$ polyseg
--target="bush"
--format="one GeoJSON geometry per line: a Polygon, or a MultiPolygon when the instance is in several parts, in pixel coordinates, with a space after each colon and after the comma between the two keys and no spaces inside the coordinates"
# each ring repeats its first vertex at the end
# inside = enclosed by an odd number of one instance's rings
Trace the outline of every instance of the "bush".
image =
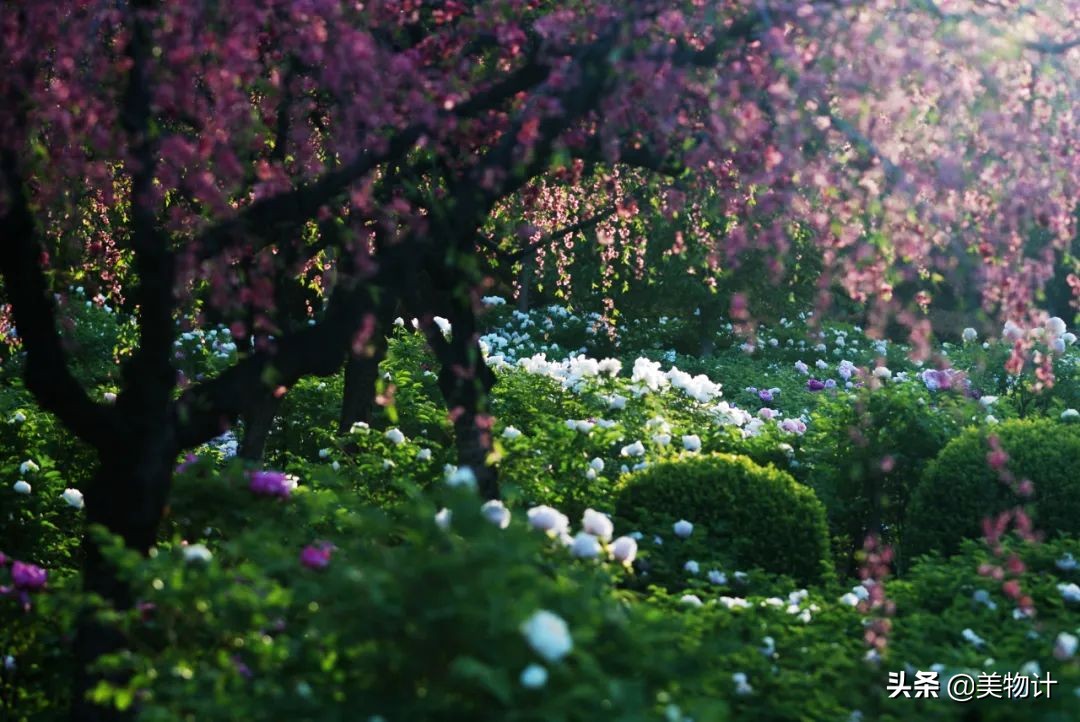
{"type": "Polygon", "coordinates": [[[853,570],[853,559],[868,534],[879,532],[887,543],[896,543],[901,536],[908,503],[925,465],[934,458],[962,426],[964,417],[970,418],[974,402],[957,394],[940,394],[932,399],[922,384],[908,383],[886,386],[876,390],[864,389],[853,395],[844,394],[822,404],[812,418],[803,445],[809,468],[807,480],[827,508],[835,558],[849,574],[853,570]]]}
{"type": "Polygon", "coordinates": [[[674,700],[700,719],[723,719],[723,704],[710,694],[680,689],[706,667],[679,647],[696,644],[680,615],[662,615],[617,601],[606,565],[572,562],[563,547],[518,519],[502,530],[483,518],[476,495],[444,489],[439,495],[452,514],[448,529],[439,529],[431,500],[419,498],[389,510],[344,508],[348,493],[342,484],[302,487],[289,500],[246,499],[243,477],[229,470],[213,480],[237,493],[222,501],[261,516],[260,524],[243,524],[240,518],[225,521],[229,529],[200,559],[187,558],[178,537],[147,559],[111,545],[109,552],[144,605],[124,616],[125,630],[142,644],[113,656],[110,663],[133,674],[127,686],[100,685],[95,698],[122,707],[140,699],[140,720],[318,719],[457,720],[654,720],[674,700]],[[522,624],[539,610],[548,610],[565,620],[573,646],[565,656],[545,656],[522,632],[522,624]],[[320,540],[334,543],[322,568],[308,568],[300,559],[301,548],[320,540]],[[529,665],[543,665],[550,679],[541,690],[519,681],[529,665]]]}
{"type": "Polygon", "coordinates": [[[820,581],[829,575],[830,556],[825,510],[812,491],[796,482],[790,475],[771,466],[763,467],[742,456],[718,454],[678,462],[658,464],[631,476],[619,491],[616,500],[616,517],[631,528],[670,528],[681,518],[695,523],[693,535],[698,543],[704,542],[710,550],[718,550],[734,564],[761,568],[770,572],[789,575],[803,582],[820,581]]]}
{"type": "Polygon", "coordinates": [[[982,519],[1016,506],[1021,500],[988,463],[988,434],[995,434],[1008,455],[1007,469],[1019,480],[1028,479],[1034,484],[1034,495],[1029,499],[1035,527],[1049,534],[1064,532],[1074,534],[1080,531],[1080,428],[1046,420],[1013,420],[989,429],[970,429],[951,441],[928,466],[912,498],[903,543],[908,557],[934,550],[949,554],[957,550],[962,539],[980,537],[982,519]]]}

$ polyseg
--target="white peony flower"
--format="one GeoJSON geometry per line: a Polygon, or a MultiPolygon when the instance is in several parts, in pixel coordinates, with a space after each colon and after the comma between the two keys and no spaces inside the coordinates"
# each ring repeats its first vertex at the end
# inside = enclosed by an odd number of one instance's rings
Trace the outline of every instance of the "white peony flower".
{"type": "Polygon", "coordinates": [[[707,573],[707,577],[710,583],[717,585],[723,585],[727,583],[727,579],[726,574],[718,570],[711,570],[707,573]]]}
{"type": "Polygon", "coordinates": [[[419,460],[426,461],[432,459],[432,452],[430,448],[422,448],[417,452],[416,457],[419,460]]]}
{"type": "Polygon", "coordinates": [[[597,472],[601,472],[604,470],[605,466],[604,460],[598,457],[593,459],[588,463],[591,469],[597,472]]]}
{"type": "Polygon", "coordinates": [[[638,546],[636,540],[629,536],[622,536],[615,540],[611,547],[611,553],[614,560],[630,566],[636,557],[638,546]]]}
{"type": "Polygon", "coordinates": [[[1004,338],[1011,342],[1015,342],[1022,338],[1024,334],[1023,330],[1014,322],[1010,320],[1006,322],[1003,328],[1002,334],[1004,338]]]}
{"type": "Polygon", "coordinates": [[[585,531],[580,531],[573,539],[570,549],[571,554],[576,557],[586,559],[590,559],[595,558],[600,555],[602,549],[597,537],[585,531]]]}
{"type": "Polygon", "coordinates": [[[452,519],[452,511],[446,508],[443,508],[435,514],[434,519],[437,526],[444,531],[447,531],[450,527],[452,519]]]}
{"type": "Polygon", "coordinates": [[[1074,408],[1070,408],[1065,410],[1061,413],[1060,418],[1062,421],[1073,422],[1080,420],[1080,411],[1074,408]]]}
{"type": "Polygon", "coordinates": [[[886,380],[892,377],[892,373],[891,370],[884,366],[877,366],[873,371],[873,375],[879,379],[886,380]]]}
{"type": "Polygon", "coordinates": [[[694,525],[690,522],[686,520],[678,520],[673,526],[673,530],[676,535],[681,538],[688,538],[693,533],[694,525]]]}
{"type": "Polygon", "coordinates": [[[684,594],[680,599],[681,603],[696,607],[699,607],[703,605],[702,601],[697,595],[691,594],[684,594]]]}
{"type": "Polygon", "coordinates": [[[63,500],[76,509],[82,509],[84,506],[84,498],[82,492],[74,488],[67,488],[61,496],[63,500]]]}
{"type": "Polygon", "coordinates": [[[399,445],[405,441],[405,435],[396,427],[385,432],[385,436],[392,444],[399,445]]]}
{"type": "Polygon", "coordinates": [[[500,528],[504,529],[508,527],[511,519],[511,513],[500,500],[489,500],[482,505],[481,512],[486,519],[500,528]]]}
{"type": "Polygon", "coordinates": [[[1061,593],[1064,600],[1073,603],[1080,603],[1080,587],[1075,583],[1063,584],[1058,584],[1057,587],[1061,593]]]}
{"type": "Polygon", "coordinates": [[[696,452],[700,450],[701,446],[701,438],[697,435],[684,435],[682,438],[682,443],[685,450],[692,452],[696,452]]]}
{"type": "Polygon", "coordinates": [[[503,439],[512,440],[519,438],[522,434],[522,432],[516,428],[512,426],[507,426],[504,430],[502,434],[503,439]]]}
{"type": "Polygon", "coordinates": [[[25,422],[27,418],[23,412],[19,411],[14,414],[11,419],[11,422],[14,423],[20,424],[25,422]]]}
{"type": "Polygon", "coordinates": [[[443,317],[434,316],[433,321],[439,329],[444,337],[449,338],[452,332],[452,326],[449,320],[443,317]]]}
{"type": "Polygon", "coordinates": [[[695,575],[699,573],[700,569],[699,563],[694,560],[688,560],[684,565],[684,570],[689,573],[695,575]]]}
{"type": "Polygon", "coordinates": [[[328,458],[332,450],[328,448],[323,448],[319,450],[318,455],[320,459],[324,459],[328,458]]]}
{"type": "Polygon", "coordinates": [[[569,531],[569,519],[559,511],[549,506],[538,506],[527,510],[527,517],[530,524],[533,528],[546,532],[551,536],[558,536],[569,531]]]}
{"type": "Polygon", "coordinates": [[[983,646],[986,642],[970,628],[966,628],[961,633],[963,638],[968,642],[974,646],[979,647],[983,646]]]}
{"type": "Polygon", "coordinates": [[[962,334],[962,338],[964,342],[970,343],[976,341],[978,337],[978,334],[975,328],[968,327],[963,330],[962,334]]]}
{"type": "Polygon", "coordinates": [[[469,466],[463,466],[465,467],[455,468],[451,473],[446,476],[446,482],[448,486],[455,487],[463,487],[474,490],[477,486],[477,480],[474,472],[469,466]]]}
{"type": "Polygon", "coordinates": [[[585,510],[582,521],[582,529],[586,532],[593,535],[606,542],[611,540],[614,528],[613,523],[607,515],[589,508],[585,510]]]}
{"type": "Polygon", "coordinates": [[[338,461],[334,460],[331,464],[331,468],[336,472],[336,471],[340,471],[341,465],[338,461]]]}
{"type": "Polygon", "coordinates": [[[548,673],[545,667],[534,663],[526,667],[522,672],[520,678],[520,682],[522,686],[528,689],[539,689],[545,686],[548,678],[548,673]]]}
{"type": "Polygon", "coordinates": [[[748,683],[746,674],[742,672],[737,672],[732,675],[732,680],[735,685],[735,690],[738,695],[746,695],[753,692],[752,686],[748,683]]]}
{"type": "Polygon", "coordinates": [[[185,562],[191,563],[194,562],[207,563],[213,558],[210,551],[205,545],[199,544],[183,546],[183,554],[185,562]]]}
{"type": "Polygon", "coordinates": [[[1077,334],[1070,332],[1066,332],[1068,333],[1063,334],[1062,337],[1066,344],[1071,346],[1076,343],[1077,339],[1077,334]]]}
{"type": "Polygon", "coordinates": [[[28,460],[21,463],[19,468],[20,474],[25,475],[31,473],[35,473],[41,469],[33,460],[28,460]]]}
{"type": "Polygon", "coordinates": [[[849,592],[841,596],[839,599],[840,602],[848,606],[855,607],[859,602],[859,598],[853,593],[849,592]]]}
{"type": "Polygon", "coordinates": [[[31,485],[24,480],[19,480],[14,483],[13,488],[14,492],[21,494],[31,494],[31,485]]]}
{"type": "Polygon", "coordinates": [[[1049,346],[1052,351],[1058,354],[1064,354],[1066,349],[1066,343],[1063,337],[1056,337],[1049,342],[1049,346]]]}
{"type": "Polygon", "coordinates": [[[547,610],[539,610],[521,625],[521,631],[530,647],[543,658],[549,662],[557,662],[572,651],[573,644],[567,624],[561,617],[547,610]]]}
{"type": "Polygon", "coordinates": [[[645,453],[645,449],[641,441],[638,441],[623,447],[620,452],[622,456],[643,456],[645,453]]]}
{"type": "Polygon", "coordinates": [[[1052,337],[1058,337],[1063,335],[1067,330],[1064,320],[1056,316],[1048,319],[1044,326],[1048,335],[1052,337]]]}
{"type": "Polygon", "coordinates": [[[672,438],[670,434],[654,434],[651,438],[654,443],[660,446],[666,446],[670,444],[672,438]]]}
{"type": "Polygon", "coordinates": [[[356,434],[365,432],[369,430],[370,426],[365,422],[356,422],[351,425],[350,429],[350,433],[356,434]]]}
{"type": "Polygon", "coordinates": [[[106,403],[111,404],[115,403],[117,398],[117,394],[113,392],[104,392],[103,395],[103,399],[106,403]]]}
{"type": "Polygon", "coordinates": [[[1066,632],[1062,632],[1056,637],[1053,653],[1054,657],[1062,662],[1070,659],[1075,655],[1080,641],[1076,636],[1066,632]]]}

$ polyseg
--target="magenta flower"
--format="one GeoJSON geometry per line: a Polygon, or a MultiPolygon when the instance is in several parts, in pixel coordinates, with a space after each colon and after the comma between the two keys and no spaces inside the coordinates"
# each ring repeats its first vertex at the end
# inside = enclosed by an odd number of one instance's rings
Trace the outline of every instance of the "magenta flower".
{"type": "Polygon", "coordinates": [[[11,574],[16,589],[27,591],[37,591],[43,588],[46,582],[47,576],[46,570],[36,565],[15,561],[12,566],[11,574]]]}
{"type": "Polygon", "coordinates": [[[274,496],[288,499],[295,484],[284,472],[259,470],[249,472],[250,483],[249,487],[254,494],[265,496],[274,496]]]}
{"type": "Polygon", "coordinates": [[[822,390],[825,388],[825,384],[821,381],[815,378],[810,378],[806,384],[807,389],[812,392],[817,392],[822,390]]]}
{"type": "Polygon", "coordinates": [[[184,461],[177,466],[175,470],[176,475],[183,472],[198,461],[200,459],[195,454],[189,453],[185,456],[184,461]]]}
{"type": "Polygon", "coordinates": [[[300,563],[304,566],[311,569],[324,569],[329,565],[331,554],[334,549],[334,545],[322,542],[313,545],[309,545],[304,548],[300,554],[300,563]]]}

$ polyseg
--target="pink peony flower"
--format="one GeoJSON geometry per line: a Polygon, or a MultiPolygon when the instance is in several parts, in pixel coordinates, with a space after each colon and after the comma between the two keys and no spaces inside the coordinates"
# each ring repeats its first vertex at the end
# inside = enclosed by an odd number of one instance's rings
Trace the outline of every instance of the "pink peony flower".
{"type": "Polygon", "coordinates": [[[12,566],[11,574],[16,589],[27,591],[37,591],[43,588],[46,582],[47,576],[46,570],[36,565],[15,561],[12,566]]]}
{"type": "Polygon", "coordinates": [[[331,554],[334,549],[334,545],[326,543],[320,542],[313,545],[309,545],[304,548],[300,554],[300,563],[304,566],[311,569],[324,569],[329,565],[331,554]]]}
{"type": "Polygon", "coordinates": [[[251,491],[259,495],[268,496],[275,496],[288,499],[295,484],[284,472],[259,470],[249,472],[250,486],[251,491]]]}

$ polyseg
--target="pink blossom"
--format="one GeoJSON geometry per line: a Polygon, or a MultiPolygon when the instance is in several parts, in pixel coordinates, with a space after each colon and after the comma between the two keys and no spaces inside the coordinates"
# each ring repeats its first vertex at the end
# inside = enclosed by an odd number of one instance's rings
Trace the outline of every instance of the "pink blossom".
{"type": "Polygon", "coordinates": [[[249,472],[250,483],[249,487],[254,494],[265,496],[275,496],[288,499],[296,483],[291,481],[284,472],[260,470],[249,472]]]}
{"type": "Polygon", "coordinates": [[[329,565],[331,556],[334,546],[324,542],[320,542],[315,544],[306,546],[300,554],[300,563],[304,566],[311,569],[324,569],[329,565]]]}
{"type": "Polygon", "coordinates": [[[46,570],[33,564],[29,564],[19,561],[15,561],[12,566],[11,574],[16,589],[27,591],[37,591],[43,588],[46,582],[47,576],[46,570]]]}

